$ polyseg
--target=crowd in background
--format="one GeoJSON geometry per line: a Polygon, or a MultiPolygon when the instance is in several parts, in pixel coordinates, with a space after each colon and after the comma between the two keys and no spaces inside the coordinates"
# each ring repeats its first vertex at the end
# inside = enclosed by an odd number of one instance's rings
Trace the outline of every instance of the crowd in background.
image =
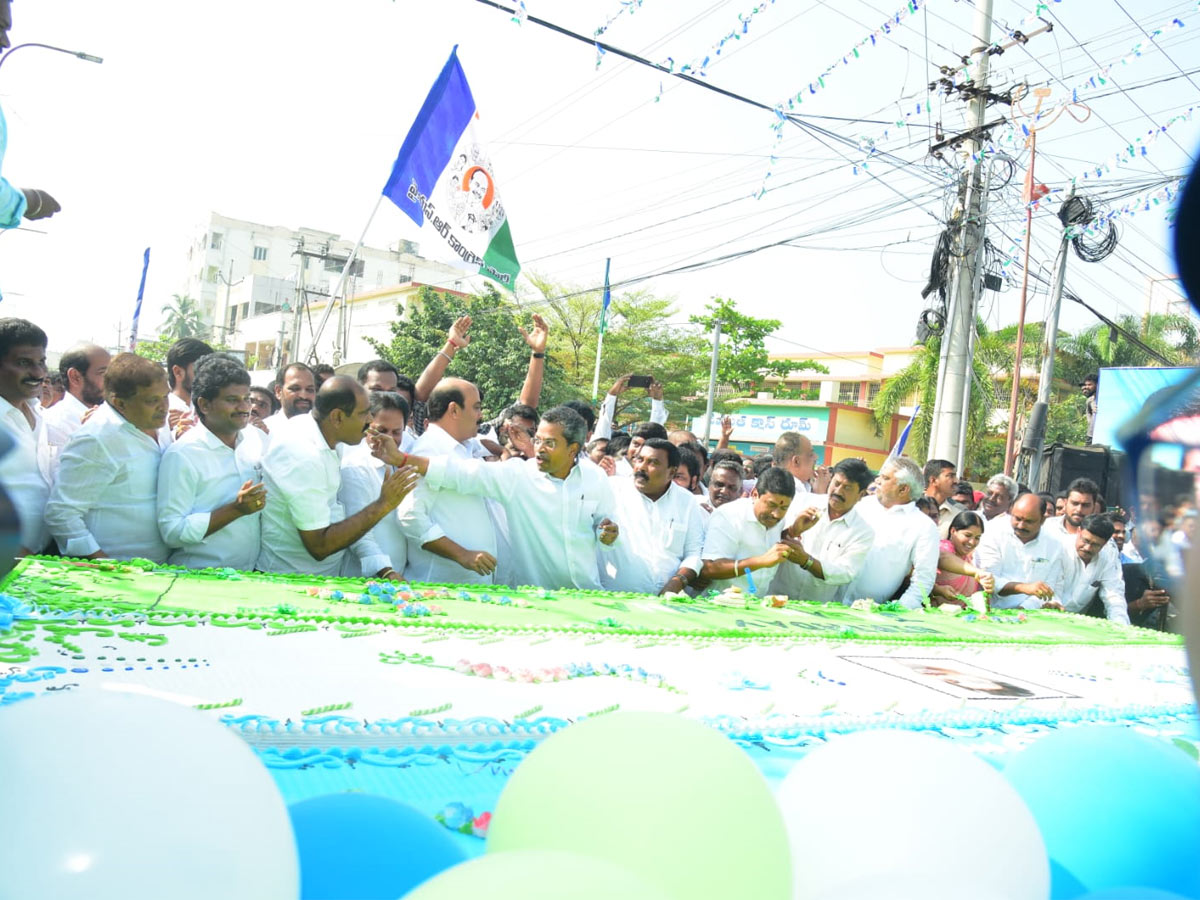
{"type": "Polygon", "coordinates": [[[715,450],[686,430],[670,430],[661,387],[652,377],[623,376],[596,409],[582,400],[539,411],[547,339],[546,324],[537,316],[524,337],[531,353],[521,395],[485,424],[476,385],[445,374],[455,355],[471,346],[470,318],[455,321],[442,346],[415,380],[384,360],[368,361],[352,376],[297,362],[283,366],[269,386],[254,386],[243,363],[193,337],[172,345],[165,363],[84,343],[62,354],[57,374],[46,371],[46,332],[26,319],[0,319],[0,413],[13,446],[0,459],[0,476],[19,518],[21,554],[54,553],[81,558],[141,558],[183,566],[462,584],[498,584],[691,595],[711,591],[848,603],[864,599],[907,607],[965,605],[981,593],[992,608],[1052,608],[1156,627],[1172,625],[1172,600],[1198,517],[1190,498],[1160,510],[1147,503],[1136,520],[1108,507],[1096,483],[1078,478],[1057,496],[1034,493],[999,473],[978,492],[945,460],[890,456],[877,473],[851,457],[826,468],[804,434],[785,432],[768,453],[746,457],[729,448],[731,424],[726,418],[715,450]],[[618,397],[642,389],[650,397],[650,421],[614,430],[618,397]]]}

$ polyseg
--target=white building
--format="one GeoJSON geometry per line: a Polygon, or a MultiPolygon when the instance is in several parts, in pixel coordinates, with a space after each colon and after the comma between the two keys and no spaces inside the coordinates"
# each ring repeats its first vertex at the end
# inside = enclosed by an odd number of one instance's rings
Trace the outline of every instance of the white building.
{"type": "MultiPolygon", "coordinates": [[[[251,222],[213,213],[198,227],[188,252],[188,276],[183,292],[198,302],[204,322],[212,328],[214,339],[238,350],[245,348],[250,368],[270,369],[284,359],[307,358],[334,287],[355,243],[333,233],[307,228],[294,229],[251,222]],[[299,348],[294,337],[299,327],[299,348]]],[[[384,342],[391,338],[386,324],[396,315],[397,302],[416,292],[411,285],[426,284],[451,291],[472,292],[480,288],[481,277],[455,267],[422,258],[415,242],[400,240],[387,249],[361,247],[343,292],[348,303],[336,305],[316,342],[316,359],[337,364],[376,356],[365,339],[368,335],[384,342]]]]}

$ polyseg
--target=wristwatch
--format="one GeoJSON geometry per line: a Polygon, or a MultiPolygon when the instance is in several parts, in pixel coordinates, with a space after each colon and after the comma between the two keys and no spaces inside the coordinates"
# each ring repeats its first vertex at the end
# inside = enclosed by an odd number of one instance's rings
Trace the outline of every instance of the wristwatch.
{"type": "Polygon", "coordinates": [[[815,559],[811,556],[809,556],[802,565],[802,568],[810,571],[815,559]]]}

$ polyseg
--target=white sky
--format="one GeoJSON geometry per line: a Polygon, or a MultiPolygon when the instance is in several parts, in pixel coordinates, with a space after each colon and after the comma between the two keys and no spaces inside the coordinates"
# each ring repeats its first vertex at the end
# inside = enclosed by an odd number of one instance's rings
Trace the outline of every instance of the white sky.
{"type": "MultiPolygon", "coordinates": [[[[162,304],[181,289],[189,235],[208,210],[270,224],[314,227],[356,238],[418,108],[455,42],[476,99],[520,257],[527,270],[579,288],[600,284],[608,255],[616,281],[816,231],[804,240],[697,273],[658,278],[642,286],[678,298],[681,322],[713,295],[732,296],[746,312],[783,319],[777,350],[842,350],[910,343],[946,194],[930,175],[947,169],[924,158],[926,128],[890,129],[882,145],[910,164],[900,171],[877,159],[869,165],[877,180],[851,171],[864,155],[840,144],[823,145],[790,124],[776,145],[771,115],[607,55],[598,70],[593,49],[470,0],[209,0],[201,5],[142,0],[16,0],[12,42],[41,41],[105,57],[100,66],[42,50],[23,50],[0,68],[0,96],[10,129],[3,175],[18,186],[45,188],[63,203],[62,214],[0,235],[0,314],[26,316],[44,325],[56,350],[85,337],[112,344],[131,316],[144,246],[153,248],[141,334],[153,334],[162,304]],[[900,208],[834,232],[827,228],[894,201],[900,208]],[[771,191],[753,200],[768,170],[771,191]]],[[[993,85],[1049,81],[1057,96],[1146,40],[1144,55],[1112,72],[1121,88],[1169,77],[1165,83],[1092,101],[1093,118],[1081,125],[1065,117],[1040,137],[1038,179],[1057,187],[1200,100],[1200,75],[1179,76],[1197,57],[1200,16],[1196,1],[1119,0],[1148,31],[1178,16],[1187,24],[1151,45],[1114,0],[1052,1],[1056,30],[994,59],[993,85]]],[[[708,71],[712,83],[772,104],[793,95],[901,7],[900,0],[776,0],[708,71]]],[[[970,50],[971,3],[930,0],[920,12],[829,77],[797,111],[884,122],[924,104],[936,67],[970,50]]],[[[645,0],[613,22],[604,39],[655,60],[700,58],[761,0],[645,0]]],[[[1158,209],[1123,222],[1119,253],[1094,266],[1070,257],[1067,284],[1108,316],[1144,311],[1150,280],[1171,275],[1168,223],[1158,209]]],[[[1118,179],[1184,172],[1200,136],[1200,123],[1177,124],[1139,161],[1083,189],[1112,191],[1118,179]]],[[[589,35],[623,6],[619,0],[527,0],[528,12],[589,35]]],[[[1005,251],[1023,226],[1018,175],[993,203],[992,240],[1005,251]]],[[[385,202],[366,239],[374,247],[422,235],[398,210],[385,202]]],[[[1060,230],[1051,208],[1036,214],[1033,265],[1048,272],[1060,230]]],[[[986,294],[982,307],[993,325],[1015,321],[1019,293],[986,294]]],[[[951,133],[963,126],[963,103],[934,95],[933,116],[951,133]]],[[[882,137],[886,125],[814,119],[845,138],[882,137]]],[[[994,18],[1015,27],[1033,5],[996,0],[994,18]]],[[[1068,303],[1061,324],[1073,330],[1092,323],[1091,315],[1068,303]]],[[[1041,319],[1046,296],[1031,296],[1030,319],[1041,319]]]]}

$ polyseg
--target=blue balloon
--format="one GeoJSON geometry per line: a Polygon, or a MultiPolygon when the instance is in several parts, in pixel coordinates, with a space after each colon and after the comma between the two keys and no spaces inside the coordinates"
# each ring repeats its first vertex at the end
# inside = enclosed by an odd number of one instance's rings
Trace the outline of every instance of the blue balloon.
{"type": "Polygon", "coordinates": [[[1080,900],[1189,900],[1189,899],[1173,892],[1163,891],[1155,889],[1136,887],[1127,887],[1101,891],[1083,896],[1080,900]]]}
{"type": "Polygon", "coordinates": [[[1056,730],[1013,757],[1003,772],[1030,809],[1041,830],[1052,865],[1051,900],[1073,900],[1091,891],[1137,888],[1173,892],[1189,897],[1200,896],[1200,868],[1193,853],[1200,844],[1200,767],[1185,754],[1168,743],[1120,726],[1083,726],[1056,730]]]}
{"type": "Polygon", "coordinates": [[[366,900],[394,900],[435,875],[466,859],[453,837],[431,817],[411,807],[384,797],[359,793],[341,793],[315,797],[292,804],[289,809],[300,861],[301,900],[339,900],[350,897],[366,900]]]}

